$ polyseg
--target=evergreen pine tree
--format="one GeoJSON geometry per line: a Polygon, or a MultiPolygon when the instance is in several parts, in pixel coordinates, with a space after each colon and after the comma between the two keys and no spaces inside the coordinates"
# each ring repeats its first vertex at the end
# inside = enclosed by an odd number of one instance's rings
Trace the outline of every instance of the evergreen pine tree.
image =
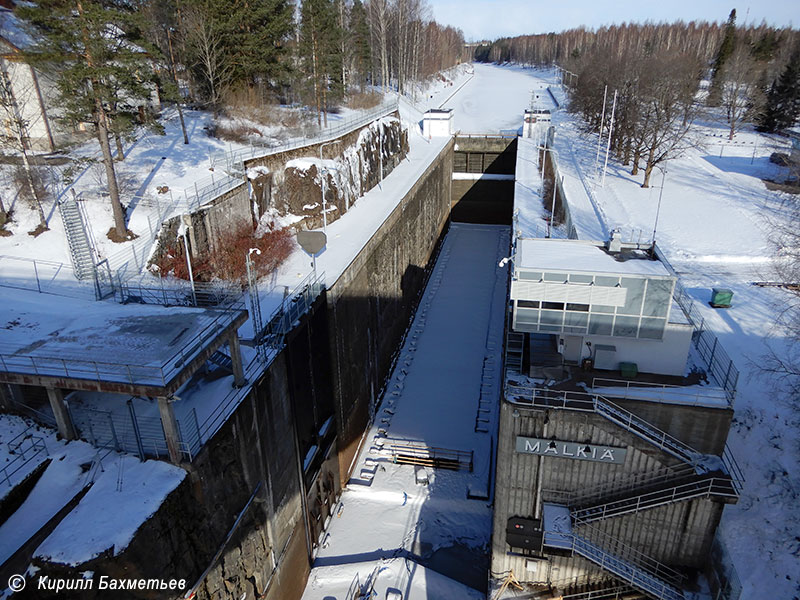
{"type": "Polygon", "coordinates": [[[371,80],[371,65],[372,59],[370,45],[370,34],[366,11],[363,4],[360,0],[354,0],[353,4],[350,10],[349,29],[349,34],[353,50],[353,56],[355,75],[356,80],[361,90],[363,90],[367,82],[371,80]]]}
{"type": "Polygon", "coordinates": [[[318,115],[318,123],[327,125],[327,112],[331,103],[341,95],[341,53],[339,42],[340,33],[332,0],[305,0],[302,5],[301,14],[299,50],[307,80],[311,86],[318,115]]]}
{"type": "Polygon", "coordinates": [[[766,108],[758,125],[759,131],[772,132],[793,126],[800,116],[800,49],[796,49],[777,81],[773,83],[768,95],[766,108]]]}
{"type": "Polygon", "coordinates": [[[259,84],[276,85],[282,82],[285,78],[288,65],[285,60],[286,42],[294,28],[292,4],[286,0],[238,0],[231,2],[218,2],[217,5],[224,24],[224,48],[233,67],[232,82],[252,87],[259,84]]]}
{"type": "Polygon", "coordinates": [[[133,5],[123,0],[117,3],[97,0],[40,0],[35,4],[27,3],[16,8],[19,16],[31,25],[33,38],[37,41],[27,54],[29,60],[54,76],[64,120],[74,125],[89,123],[93,125],[101,149],[115,225],[108,235],[116,241],[129,240],[132,234],[127,230],[124,210],[121,203],[109,138],[112,133],[122,135],[132,124],[136,106],[149,101],[154,87],[150,57],[144,52],[137,14],[133,5]]]}
{"type": "Polygon", "coordinates": [[[708,106],[719,106],[721,99],[721,88],[722,82],[720,77],[721,71],[729,57],[732,55],[736,42],[736,10],[735,8],[730,11],[722,42],[717,53],[712,69],[711,81],[707,101],[708,106]]]}

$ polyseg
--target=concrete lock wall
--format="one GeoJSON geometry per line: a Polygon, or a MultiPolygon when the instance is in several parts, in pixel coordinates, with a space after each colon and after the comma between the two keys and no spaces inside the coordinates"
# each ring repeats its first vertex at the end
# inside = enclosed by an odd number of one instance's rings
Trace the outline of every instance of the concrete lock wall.
{"type": "Polygon", "coordinates": [[[351,464],[368,423],[369,407],[377,402],[403,335],[409,323],[432,263],[432,259],[449,217],[453,143],[445,147],[335,283],[329,291],[328,298],[333,380],[340,451],[340,471],[343,483],[349,475],[351,464]]]}
{"type": "MultiPolygon", "coordinates": [[[[626,482],[666,472],[667,468],[682,465],[679,460],[594,413],[562,410],[536,410],[502,401],[498,439],[494,523],[492,546],[492,572],[505,572],[512,568],[519,579],[534,582],[551,567],[529,565],[530,557],[514,554],[506,542],[507,521],[511,517],[541,517],[541,501],[565,504],[570,495],[580,494],[598,486],[613,486],[616,482],[621,489],[626,482]],[[516,452],[516,436],[569,441],[627,449],[624,463],[620,465],[591,461],[516,452]]],[[[591,526],[666,564],[699,568],[704,565],[723,507],[722,503],[706,498],[674,503],[657,508],[593,522],[591,526]]],[[[585,569],[582,562],[559,564],[559,577],[609,579],[608,575],[592,567],[585,569]]],[[[581,528],[574,530],[580,536],[581,528]]]]}
{"type": "Polygon", "coordinates": [[[198,589],[197,598],[260,597],[272,600],[291,600],[301,597],[310,568],[309,555],[333,509],[368,420],[370,404],[377,400],[422,289],[434,254],[449,218],[452,144],[448,144],[327,293],[322,295],[287,338],[287,346],[254,383],[252,390],[190,464],[183,464],[189,474],[136,534],[127,549],[117,556],[105,555],[72,569],[49,563],[37,563],[43,575],[60,576],[88,570],[120,577],[185,578],[192,583],[205,571],[259,482],[262,486],[230,540],[198,589]],[[331,437],[320,435],[322,423],[330,416],[334,417],[331,437]],[[320,449],[304,472],[302,460],[314,444],[320,449]]]}

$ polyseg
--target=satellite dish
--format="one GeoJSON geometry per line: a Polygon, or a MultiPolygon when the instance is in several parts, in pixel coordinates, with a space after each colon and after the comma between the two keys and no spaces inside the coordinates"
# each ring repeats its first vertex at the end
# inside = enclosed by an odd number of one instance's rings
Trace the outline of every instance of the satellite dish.
{"type": "Polygon", "coordinates": [[[326,246],[327,238],[325,233],[321,231],[298,231],[296,237],[298,243],[304,251],[313,256],[319,253],[326,246]]]}

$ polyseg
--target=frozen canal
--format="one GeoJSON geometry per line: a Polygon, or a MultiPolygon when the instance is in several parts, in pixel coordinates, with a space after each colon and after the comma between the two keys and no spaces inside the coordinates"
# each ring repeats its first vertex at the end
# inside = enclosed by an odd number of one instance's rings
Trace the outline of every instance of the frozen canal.
{"type": "Polygon", "coordinates": [[[405,600],[436,598],[483,598],[487,575],[487,550],[491,531],[490,478],[499,389],[507,268],[498,268],[498,262],[507,255],[510,231],[504,226],[453,224],[447,235],[374,422],[367,435],[350,482],[320,548],[303,598],[307,600],[344,599],[352,585],[374,590],[381,599],[398,590],[405,600]],[[389,447],[410,441],[430,447],[458,450],[472,458],[472,470],[448,470],[393,463],[389,447]]]}

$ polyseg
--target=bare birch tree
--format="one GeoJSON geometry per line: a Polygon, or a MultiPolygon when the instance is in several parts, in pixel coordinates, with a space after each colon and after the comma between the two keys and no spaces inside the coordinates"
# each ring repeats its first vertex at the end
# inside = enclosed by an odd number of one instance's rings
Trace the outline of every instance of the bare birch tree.
{"type": "Polygon", "coordinates": [[[720,97],[721,105],[725,110],[727,122],[729,126],[729,140],[733,139],[737,130],[761,105],[763,100],[763,93],[758,85],[761,71],[756,61],[751,57],[749,46],[739,43],[720,71],[720,97]]]}
{"type": "MultiPolygon", "coordinates": [[[[3,145],[11,148],[20,154],[27,188],[39,216],[39,225],[30,234],[37,235],[49,229],[42,205],[42,199],[40,189],[36,184],[34,171],[29,155],[30,149],[29,145],[28,122],[23,116],[15,96],[10,75],[4,60],[0,60],[0,106],[6,126],[5,130],[0,136],[3,145]]],[[[5,208],[0,201],[0,220],[4,223],[7,217],[5,208]]]]}

